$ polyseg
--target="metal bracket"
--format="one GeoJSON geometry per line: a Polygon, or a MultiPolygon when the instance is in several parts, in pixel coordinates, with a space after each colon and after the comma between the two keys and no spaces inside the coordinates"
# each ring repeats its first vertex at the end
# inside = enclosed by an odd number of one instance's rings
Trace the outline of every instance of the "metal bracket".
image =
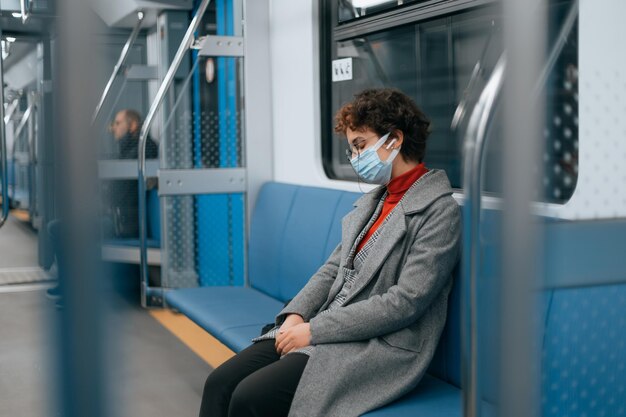
{"type": "Polygon", "coordinates": [[[130,81],[135,81],[158,80],[158,69],[156,66],[140,65],[132,65],[126,68],[125,75],[126,79],[130,81]]]}
{"type": "MultiPolygon", "coordinates": [[[[137,165],[137,160],[102,160],[98,161],[98,173],[99,179],[104,180],[136,179],[138,178],[137,165]]],[[[159,160],[148,160],[146,163],[146,177],[156,177],[159,164],[159,160]]]]}
{"type": "MultiPolygon", "coordinates": [[[[138,247],[122,246],[108,243],[102,245],[101,252],[102,259],[106,261],[126,263],[136,264],[140,263],[140,255],[138,247]]],[[[161,254],[161,250],[157,248],[148,248],[147,253],[147,264],[149,265],[160,266],[162,257],[161,254]]]]}
{"type": "Polygon", "coordinates": [[[184,169],[162,170],[158,170],[159,186],[159,196],[168,195],[220,194],[233,193],[242,193],[246,191],[246,170],[243,168],[221,168],[219,169],[184,169]]]}
{"type": "Polygon", "coordinates": [[[228,57],[244,57],[244,37],[226,36],[205,36],[195,40],[191,48],[199,51],[199,56],[228,57]]]}

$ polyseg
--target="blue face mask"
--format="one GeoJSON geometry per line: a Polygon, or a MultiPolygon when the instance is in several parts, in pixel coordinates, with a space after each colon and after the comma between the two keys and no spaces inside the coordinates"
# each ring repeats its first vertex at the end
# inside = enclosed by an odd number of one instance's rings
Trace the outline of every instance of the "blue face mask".
{"type": "MultiPolygon", "coordinates": [[[[353,167],[358,176],[366,183],[385,185],[390,181],[392,170],[392,163],[399,152],[399,149],[394,149],[388,159],[383,162],[378,155],[377,151],[386,141],[390,133],[389,132],[377,141],[375,145],[366,149],[358,155],[350,160],[353,167]]],[[[394,139],[385,149],[390,149],[396,139],[394,139]]]]}

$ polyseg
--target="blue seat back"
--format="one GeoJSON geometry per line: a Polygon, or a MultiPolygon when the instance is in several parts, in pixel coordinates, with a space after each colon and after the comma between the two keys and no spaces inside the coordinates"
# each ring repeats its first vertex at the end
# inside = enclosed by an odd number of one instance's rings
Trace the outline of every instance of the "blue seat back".
{"type": "Polygon", "coordinates": [[[626,387],[626,268],[626,219],[607,219],[598,221],[549,221],[544,226],[544,281],[546,285],[544,309],[544,329],[541,362],[542,407],[543,415],[610,416],[626,415],[625,405],[626,387]]]}
{"type": "Polygon", "coordinates": [[[147,214],[148,234],[148,238],[157,241],[160,245],[161,237],[160,210],[160,206],[158,192],[158,188],[153,188],[147,191],[147,214]]]}
{"type": "Polygon", "coordinates": [[[359,193],[351,193],[337,190],[277,183],[267,183],[262,188],[258,196],[252,218],[249,242],[249,280],[252,287],[284,302],[295,295],[324,262],[340,240],[341,232],[341,219],[352,207],[353,202],[359,197],[359,193]]]}
{"type": "MultiPolygon", "coordinates": [[[[7,177],[8,185],[10,186],[14,186],[15,184],[15,167],[12,159],[8,157],[7,164],[7,177]]],[[[1,189],[1,185],[0,183],[0,187],[1,189]]]]}
{"type": "MultiPolygon", "coordinates": [[[[252,287],[284,302],[295,295],[330,255],[341,239],[341,222],[343,217],[352,210],[353,204],[361,194],[342,191],[277,183],[266,183],[260,191],[252,217],[249,244],[249,279],[252,287]]],[[[432,364],[428,372],[460,388],[460,274],[458,266],[454,272],[454,285],[450,296],[448,310],[448,320],[432,364]]]]}
{"type": "Polygon", "coordinates": [[[593,287],[569,288],[553,290],[546,322],[542,360],[542,401],[543,415],[562,415],[617,416],[624,413],[624,398],[626,391],[626,343],[624,337],[626,333],[626,284],[593,287]]]}
{"type": "Polygon", "coordinates": [[[449,298],[448,305],[447,320],[433,360],[429,366],[428,373],[457,387],[461,388],[461,360],[460,356],[461,344],[461,290],[460,265],[457,265],[453,273],[453,286],[449,298]]]}

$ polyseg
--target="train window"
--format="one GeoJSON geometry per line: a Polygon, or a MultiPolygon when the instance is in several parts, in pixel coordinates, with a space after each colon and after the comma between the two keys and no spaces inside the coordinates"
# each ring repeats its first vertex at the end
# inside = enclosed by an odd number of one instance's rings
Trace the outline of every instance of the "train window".
{"type": "MultiPolygon", "coordinates": [[[[322,146],[324,169],[331,179],[356,180],[356,176],[345,156],[345,144],[333,131],[333,116],[342,104],[352,99],[354,94],[366,88],[383,87],[398,88],[412,97],[431,119],[434,127],[427,146],[426,165],[446,170],[454,188],[462,188],[462,123],[454,129],[452,121],[458,104],[464,99],[470,103],[477,97],[488,79],[502,50],[501,19],[497,5],[467,7],[471,2],[450,2],[448,8],[433,9],[430,3],[417,2],[338,0],[334,2],[320,2],[320,19],[322,123],[322,146]],[[342,65],[348,65],[351,71],[341,75],[342,65]],[[481,64],[477,72],[476,64],[479,60],[481,64]]],[[[543,157],[546,174],[544,181],[545,201],[564,202],[571,196],[576,183],[577,161],[577,35],[575,27],[551,75],[546,93],[549,124],[545,131],[547,146],[543,157]]],[[[485,190],[499,193],[498,175],[488,175],[497,170],[499,141],[492,139],[487,154],[485,190]]],[[[549,42],[555,39],[572,1],[551,1],[549,42]]],[[[493,129],[495,136],[499,129],[493,129]]]]}

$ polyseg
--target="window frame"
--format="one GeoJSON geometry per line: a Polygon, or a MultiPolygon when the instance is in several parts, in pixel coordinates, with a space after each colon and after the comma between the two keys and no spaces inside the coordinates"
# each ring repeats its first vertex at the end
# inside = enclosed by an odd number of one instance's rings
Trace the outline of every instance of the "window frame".
{"type": "Polygon", "coordinates": [[[331,68],[333,45],[336,42],[346,41],[357,37],[369,35],[386,30],[403,26],[413,25],[430,20],[497,4],[498,0],[433,0],[411,4],[344,23],[338,23],[336,1],[318,0],[319,20],[319,51],[320,61],[319,70],[320,83],[321,153],[322,167],[327,178],[332,180],[357,182],[356,174],[352,172],[342,172],[339,178],[336,165],[333,160],[333,118],[331,113],[332,105],[332,79],[331,68]]]}
{"type": "MultiPolygon", "coordinates": [[[[331,65],[336,48],[336,43],[349,41],[355,38],[367,36],[405,26],[423,24],[429,21],[453,16],[496,6],[499,2],[495,0],[434,0],[412,3],[342,23],[338,21],[338,2],[319,0],[319,21],[320,91],[321,153],[322,167],[327,178],[338,181],[357,182],[357,177],[349,165],[340,163],[343,152],[336,152],[339,146],[333,131],[333,89],[331,65]]],[[[579,179],[578,170],[575,170],[571,192],[564,196],[550,195],[547,189],[541,191],[542,196],[536,203],[562,207],[568,203],[576,191],[579,179]]],[[[485,195],[499,198],[499,192],[485,191],[485,195]]],[[[455,192],[464,193],[463,187],[454,187],[455,192]]],[[[576,141],[580,141],[580,130],[577,125],[576,141]]],[[[580,67],[579,56],[575,67],[580,67]]],[[[549,168],[544,165],[547,174],[549,168]]],[[[550,146],[551,142],[545,144],[550,146]]]]}

